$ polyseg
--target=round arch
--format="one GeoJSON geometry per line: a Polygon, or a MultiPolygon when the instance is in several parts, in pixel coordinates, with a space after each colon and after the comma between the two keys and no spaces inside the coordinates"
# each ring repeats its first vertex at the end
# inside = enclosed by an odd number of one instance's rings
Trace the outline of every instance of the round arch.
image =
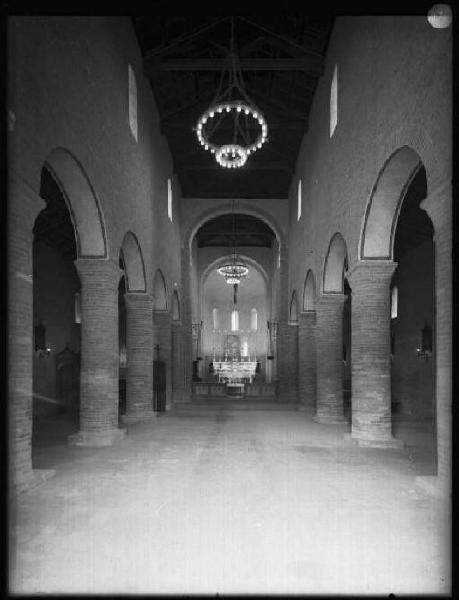
{"type": "MultiPolygon", "coordinates": [[[[187,229],[184,236],[184,247],[190,249],[193,238],[201,226],[208,221],[215,217],[232,212],[233,208],[232,203],[225,203],[202,213],[187,229]]],[[[257,218],[265,222],[272,230],[280,247],[284,246],[284,235],[280,226],[272,216],[257,208],[247,205],[238,203],[237,209],[234,212],[238,214],[246,214],[257,218]]]]}
{"type": "MultiPolygon", "coordinates": [[[[201,277],[201,289],[210,273],[224,263],[231,259],[232,255],[231,252],[216,259],[210,263],[203,271],[201,277]]],[[[268,275],[265,269],[254,259],[248,256],[244,255],[239,255],[242,260],[248,265],[254,268],[259,271],[268,286],[269,279],[268,275]]]]}
{"type": "Polygon", "coordinates": [[[163,274],[161,270],[157,269],[154,277],[153,284],[153,310],[158,311],[164,311],[168,310],[167,295],[167,291],[166,282],[163,274]]]}
{"type": "Polygon", "coordinates": [[[359,256],[360,260],[393,260],[393,251],[396,226],[402,203],[408,189],[415,176],[423,166],[422,162],[418,154],[410,146],[403,146],[392,153],[383,166],[379,173],[375,184],[372,190],[365,212],[360,243],[359,256]]]}
{"type": "Polygon", "coordinates": [[[106,232],[102,210],[96,194],[82,166],[72,153],[63,148],[54,148],[47,157],[44,164],[54,177],[62,192],[69,210],[76,237],[77,254],[78,258],[108,258],[108,253],[106,232]]]}
{"type": "Polygon", "coordinates": [[[344,273],[347,268],[347,249],[345,241],[341,234],[337,231],[333,236],[330,242],[324,265],[323,274],[323,293],[344,293],[344,273]]]}
{"type": "Polygon", "coordinates": [[[146,292],[146,281],[144,261],[140,245],[136,236],[132,232],[128,231],[125,235],[121,247],[120,254],[123,260],[126,279],[126,292],[146,292]]]}
{"type": "Polygon", "coordinates": [[[306,275],[303,292],[303,312],[307,312],[314,311],[315,309],[314,303],[316,295],[316,281],[313,272],[310,268],[306,275]]]}

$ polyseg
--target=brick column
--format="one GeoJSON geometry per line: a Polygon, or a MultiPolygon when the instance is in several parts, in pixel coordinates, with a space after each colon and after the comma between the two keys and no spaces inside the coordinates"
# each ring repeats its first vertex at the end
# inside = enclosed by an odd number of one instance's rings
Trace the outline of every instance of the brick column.
{"type": "Polygon", "coordinates": [[[75,265],[81,279],[81,305],[82,309],[81,330],[80,416],[80,431],[68,437],[69,444],[83,446],[110,446],[125,435],[125,429],[118,429],[119,395],[118,385],[119,369],[118,317],[118,285],[122,272],[116,264],[110,260],[98,259],[76,259],[75,265]]]}
{"type": "Polygon", "coordinates": [[[282,402],[296,403],[298,398],[298,327],[297,323],[293,324],[288,322],[289,313],[288,282],[288,253],[286,248],[282,245],[280,263],[279,292],[278,333],[275,345],[276,369],[278,400],[282,402]]]}
{"type": "Polygon", "coordinates": [[[33,361],[34,343],[33,318],[33,228],[36,217],[46,206],[44,200],[22,179],[14,175],[9,183],[8,210],[8,328],[7,332],[8,354],[8,426],[9,458],[9,492],[14,495],[32,487],[55,472],[50,470],[32,470],[32,446],[33,361]]]}
{"type": "Polygon", "coordinates": [[[278,393],[279,401],[283,402],[296,403],[298,400],[298,325],[281,321],[278,325],[277,352],[278,362],[278,393]]]}
{"type": "Polygon", "coordinates": [[[347,422],[343,414],[343,393],[342,370],[343,353],[342,346],[342,321],[343,305],[346,298],[345,294],[323,294],[316,300],[316,355],[317,399],[316,410],[314,418],[316,422],[331,424],[339,424],[347,422]]]}
{"type": "Polygon", "coordinates": [[[435,374],[437,445],[437,480],[434,484],[435,491],[446,497],[451,493],[452,485],[452,420],[453,416],[452,407],[452,333],[453,329],[452,308],[452,199],[451,185],[448,181],[434,187],[432,192],[421,204],[421,208],[427,212],[433,223],[434,229],[435,259],[435,334],[434,348],[435,374]]]}
{"type": "Polygon", "coordinates": [[[316,340],[315,342],[316,316],[315,311],[307,311],[299,314],[298,329],[298,380],[299,400],[300,408],[305,409],[315,409],[316,399],[316,340]]]}
{"type": "Polygon", "coordinates": [[[150,418],[154,416],[153,407],[153,325],[152,321],[153,303],[152,297],[148,294],[136,293],[125,293],[126,307],[126,352],[127,356],[126,373],[126,413],[122,420],[127,423],[150,418]]]}
{"type": "Polygon", "coordinates": [[[352,363],[351,367],[352,381],[352,425],[351,438],[355,440],[362,446],[385,447],[403,447],[403,442],[392,437],[391,402],[390,326],[390,283],[397,264],[391,261],[373,261],[358,262],[346,275],[352,290],[352,363]]]}
{"type": "MultiPolygon", "coordinates": [[[[153,346],[155,347],[159,343],[159,357],[161,361],[165,362],[166,366],[166,410],[170,410],[172,406],[172,388],[171,347],[172,343],[171,318],[169,311],[153,311],[153,346]]],[[[154,357],[156,359],[157,354],[154,348],[154,357]]]]}
{"type": "Polygon", "coordinates": [[[182,325],[178,322],[172,320],[172,367],[171,371],[172,381],[172,400],[174,404],[177,402],[179,403],[187,401],[185,369],[185,361],[187,358],[184,352],[183,341],[183,330],[182,325]]]}
{"type": "Polygon", "coordinates": [[[181,312],[181,319],[183,363],[183,389],[182,402],[191,402],[192,396],[192,323],[191,296],[190,265],[190,253],[189,248],[182,247],[181,252],[181,273],[182,277],[181,312]]]}

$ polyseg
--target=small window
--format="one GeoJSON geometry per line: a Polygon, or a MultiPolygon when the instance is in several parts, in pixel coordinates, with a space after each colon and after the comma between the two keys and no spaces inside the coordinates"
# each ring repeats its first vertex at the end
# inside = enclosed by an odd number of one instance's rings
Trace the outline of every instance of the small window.
{"type": "Polygon", "coordinates": [[[248,357],[248,341],[249,340],[245,339],[242,341],[241,350],[241,356],[244,357],[248,357]]]}
{"type": "Polygon", "coordinates": [[[231,330],[234,331],[238,331],[239,329],[239,313],[237,310],[233,310],[231,314],[231,330]]]}
{"type": "Polygon", "coordinates": [[[80,324],[81,324],[81,295],[78,291],[75,295],[75,323],[80,324]]]}
{"type": "Polygon", "coordinates": [[[299,221],[301,217],[302,211],[302,181],[303,180],[299,179],[298,184],[298,189],[297,210],[297,221],[299,221]]]}
{"type": "Polygon", "coordinates": [[[251,330],[257,330],[257,310],[254,308],[252,308],[251,311],[251,330]]]}
{"type": "Polygon", "coordinates": [[[330,96],[330,138],[331,138],[335,130],[338,120],[338,88],[337,69],[337,65],[335,65],[332,82],[330,96]]]}
{"type": "Polygon", "coordinates": [[[172,182],[170,178],[168,178],[167,185],[167,204],[168,216],[171,222],[173,221],[172,212],[173,208],[172,207],[173,198],[172,197],[172,182]]]}
{"type": "Polygon", "coordinates": [[[391,319],[397,318],[398,314],[398,289],[395,285],[392,289],[391,296],[391,319]]]}
{"type": "Polygon", "coordinates": [[[137,142],[138,140],[138,135],[137,112],[137,87],[135,75],[134,71],[131,65],[128,65],[128,79],[129,101],[129,123],[132,134],[137,142]]]}
{"type": "Polygon", "coordinates": [[[180,304],[177,290],[174,290],[172,300],[172,320],[175,321],[180,321],[180,304]]]}
{"type": "Polygon", "coordinates": [[[219,317],[218,310],[217,308],[213,308],[212,312],[213,318],[213,326],[214,330],[218,330],[219,328],[219,317]]]}

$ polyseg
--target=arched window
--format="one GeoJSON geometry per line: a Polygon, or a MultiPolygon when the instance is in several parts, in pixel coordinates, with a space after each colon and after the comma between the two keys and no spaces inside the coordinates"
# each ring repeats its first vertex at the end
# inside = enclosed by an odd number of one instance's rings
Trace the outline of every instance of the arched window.
{"type": "Polygon", "coordinates": [[[138,134],[137,111],[137,87],[135,75],[134,71],[131,65],[128,65],[128,86],[129,102],[128,107],[129,113],[129,123],[132,134],[137,142],[138,139],[138,134]]]}
{"type": "Polygon", "coordinates": [[[297,323],[298,319],[298,307],[297,302],[296,291],[293,291],[291,298],[289,314],[289,319],[291,323],[297,323]]]}
{"type": "Polygon", "coordinates": [[[239,313],[237,310],[233,310],[231,314],[231,331],[238,331],[239,329],[239,313]]]}
{"type": "Polygon", "coordinates": [[[338,88],[337,69],[337,65],[335,65],[331,87],[330,96],[330,138],[331,138],[335,130],[338,120],[338,88]]]}
{"type": "Polygon", "coordinates": [[[391,293],[391,319],[397,318],[398,314],[398,290],[397,286],[393,286],[391,293]]]}
{"type": "Polygon", "coordinates": [[[172,300],[172,320],[175,321],[180,321],[180,304],[177,290],[174,290],[172,300]]]}
{"type": "Polygon", "coordinates": [[[168,217],[172,223],[173,220],[173,208],[172,204],[173,200],[172,195],[172,182],[170,178],[168,178],[167,183],[167,205],[168,217]]]}
{"type": "Polygon", "coordinates": [[[153,285],[153,310],[167,310],[167,293],[165,280],[162,272],[158,269],[155,274],[153,285]]]}
{"type": "Polygon", "coordinates": [[[217,308],[213,308],[212,312],[213,320],[213,326],[214,330],[218,330],[219,328],[219,313],[217,308]]]}
{"type": "Polygon", "coordinates": [[[75,323],[80,324],[81,324],[81,295],[78,291],[75,295],[75,323]]]}
{"type": "Polygon", "coordinates": [[[256,308],[252,308],[251,311],[251,326],[250,324],[251,330],[257,330],[257,312],[256,308]]]}
{"type": "Polygon", "coordinates": [[[297,204],[297,221],[299,221],[301,217],[302,211],[302,181],[303,180],[299,179],[298,184],[298,190],[297,195],[298,193],[297,204]]]}

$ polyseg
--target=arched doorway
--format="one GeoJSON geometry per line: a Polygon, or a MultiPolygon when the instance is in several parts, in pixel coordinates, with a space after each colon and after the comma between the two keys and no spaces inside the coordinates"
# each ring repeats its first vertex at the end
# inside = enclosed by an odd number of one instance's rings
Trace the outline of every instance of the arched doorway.
{"type": "Polygon", "coordinates": [[[40,196],[46,201],[46,207],[38,216],[33,227],[33,322],[34,330],[32,462],[34,468],[46,466],[44,451],[57,438],[66,441],[66,436],[77,430],[80,406],[81,318],[81,285],[74,263],[77,257],[76,235],[64,193],[50,168],[45,165],[41,173],[40,196]]]}
{"type": "Polygon", "coordinates": [[[340,424],[347,422],[344,416],[343,367],[343,306],[346,299],[344,286],[345,274],[348,268],[347,248],[343,236],[338,232],[332,236],[324,262],[322,278],[322,292],[316,303],[316,349],[317,371],[317,400],[316,411],[314,419],[318,422],[340,424]]]}
{"type": "Polygon", "coordinates": [[[364,336],[374,341],[365,343],[365,354],[360,352],[356,374],[358,380],[356,387],[361,388],[362,374],[367,374],[367,386],[373,390],[374,401],[366,402],[364,393],[360,390],[358,414],[353,422],[353,434],[367,445],[400,446],[404,440],[409,450],[423,456],[424,468],[435,470],[435,410],[433,329],[434,325],[434,260],[433,227],[429,217],[419,206],[427,192],[426,172],[418,154],[411,147],[403,146],[391,155],[380,171],[366,210],[360,248],[360,260],[351,276],[353,288],[359,299],[355,316],[359,331],[355,336],[357,346],[362,346],[364,336]],[[370,321],[379,324],[377,333],[370,321]]]}
{"type": "Polygon", "coordinates": [[[315,412],[316,408],[316,311],[315,303],[316,301],[316,283],[313,271],[309,269],[306,274],[303,289],[302,306],[302,310],[299,315],[298,330],[298,377],[299,399],[300,407],[315,412]]]}
{"type": "Polygon", "coordinates": [[[394,236],[393,256],[397,266],[391,281],[391,392],[394,434],[404,439],[411,453],[415,453],[418,460],[418,473],[425,475],[437,474],[435,371],[436,360],[434,339],[435,319],[434,236],[434,228],[429,216],[420,206],[427,193],[426,169],[420,164],[406,188],[398,218],[394,236]]]}

